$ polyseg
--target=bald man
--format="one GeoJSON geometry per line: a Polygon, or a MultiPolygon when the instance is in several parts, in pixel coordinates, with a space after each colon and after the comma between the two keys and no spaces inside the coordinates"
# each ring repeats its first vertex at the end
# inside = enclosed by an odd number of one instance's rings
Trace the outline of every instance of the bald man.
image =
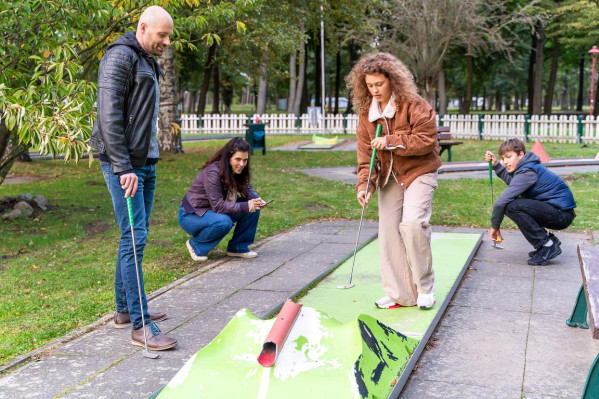
{"type": "Polygon", "coordinates": [[[115,217],[121,233],[116,263],[115,278],[115,294],[116,308],[114,323],[116,328],[132,327],[131,341],[133,345],[144,346],[144,323],[149,350],[165,350],[178,345],[176,340],[162,333],[155,323],[164,320],[167,316],[162,312],[149,313],[147,304],[141,264],[148,232],[156,182],[156,167],[159,157],[158,145],[156,137],[160,92],[158,82],[162,72],[153,56],[160,56],[169,44],[173,29],[173,20],[165,10],[158,6],[151,6],[142,13],[135,33],[129,32],[119,38],[108,47],[100,63],[98,75],[97,117],[89,144],[98,150],[103,175],[112,199],[115,217]],[[131,196],[141,291],[141,298],[139,293],[126,198],[131,196]],[[143,303],[143,316],[141,309],[143,303]]]}

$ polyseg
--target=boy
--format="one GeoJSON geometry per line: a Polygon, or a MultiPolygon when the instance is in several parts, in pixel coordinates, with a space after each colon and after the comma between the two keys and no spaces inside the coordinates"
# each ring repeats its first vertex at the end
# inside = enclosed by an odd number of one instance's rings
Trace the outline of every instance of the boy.
{"type": "Polygon", "coordinates": [[[515,222],[525,237],[535,250],[529,253],[530,258],[527,263],[534,266],[545,265],[552,259],[561,254],[560,241],[554,234],[548,233],[545,229],[561,230],[567,228],[572,222],[575,217],[574,209],[576,205],[572,192],[563,180],[540,163],[540,158],[531,152],[527,153],[523,143],[520,139],[508,139],[501,144],[498,151],[498,156],[503,160],[503,166],[491,151],[486,151],[485,160],[491,161],[494,171],[508,186],[495,202],[491,218],[491,227],[490,238],[494,241],[501,241],[500,225],[505,214],[515,222]]]}

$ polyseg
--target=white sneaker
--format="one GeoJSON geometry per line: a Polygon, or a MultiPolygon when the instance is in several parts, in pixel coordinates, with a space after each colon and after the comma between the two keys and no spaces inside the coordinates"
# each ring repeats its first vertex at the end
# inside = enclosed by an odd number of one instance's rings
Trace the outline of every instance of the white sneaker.
{"type": "Polygon", "coordinates": [[[186,241],[186,246],[189,252],[192,259],[192,260],[200,262],[207,261],[209,257],[205,256],[197,256],[195,252],[191,245],[189,240],[186,241]]]}
{"type": "Polygon", "coordinates": [[[249,258],[255,258],[259,255],[256,252],[250,251],[244,253],[240,253],[232,252],[227,251],[227,255],[232,257],[249,258]]]}
{"type": "Polygon", "coordinates": [[[379,299],[379,300],[375,301],[375,305],[377,308],[384,309],[392,309],[400,307],[402,307],[403,306],[397,303],[389,297],[387,296],[383,296],[385,297],[379,299]]]}
{"type": "Polygon", "coordinates": [[[422,309],[431,309],[436,303],[433,290],[431,292],[427,294],[423,294],[419,293],[418,295],[417,302],[417,306],[422,309]]]}

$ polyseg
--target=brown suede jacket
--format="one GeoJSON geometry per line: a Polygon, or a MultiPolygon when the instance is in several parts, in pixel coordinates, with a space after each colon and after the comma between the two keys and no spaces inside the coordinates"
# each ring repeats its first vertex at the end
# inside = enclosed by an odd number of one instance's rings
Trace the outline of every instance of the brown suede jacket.
{"type": "Polygon", "coordinates": [[[377,151],[375,163],[370,182],[369,192],[373,193],[378,180],[378,187],[383,188],[389,181],[396,181],[405,190],[418,176],[436,171],[441,165],[437,135],[437,130],[434,110],[423,98],[417,97],[412,103],[403,102],[396,107],[395,117],[389,119],[382,117],[375,122],[370,122],[368,118],[369,114],[368,110],[360,114],[358,126],[356,131],[357,141],[358,177],[357,192],[366,188],[372,152],[371,140],[375,138],[377,124],[382,126],[381,137],[386,136],[387,146],[392,147],[403,145],[406,149],[400,149],[377,151]]]}

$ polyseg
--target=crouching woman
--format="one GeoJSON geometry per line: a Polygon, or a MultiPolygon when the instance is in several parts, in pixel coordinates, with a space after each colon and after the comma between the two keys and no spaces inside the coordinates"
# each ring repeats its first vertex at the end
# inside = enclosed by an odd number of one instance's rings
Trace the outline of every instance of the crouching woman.
{"type": "Polygon", "coordinates": [[[227,255],[245,258],[253,258],[258,255],[248,248],[254,241],[261,209],[265,204],[254,190],[250,182],[249,144],[243,138],[234,138],[207,160],[200,170],[189,189],[183,198],[178,217],[179,224],[186,233],[193,236],[185,243],[193,261],[206,261],[208,253],[226,236],[235,223],[234,234],[227,247],[227,255]]]}

